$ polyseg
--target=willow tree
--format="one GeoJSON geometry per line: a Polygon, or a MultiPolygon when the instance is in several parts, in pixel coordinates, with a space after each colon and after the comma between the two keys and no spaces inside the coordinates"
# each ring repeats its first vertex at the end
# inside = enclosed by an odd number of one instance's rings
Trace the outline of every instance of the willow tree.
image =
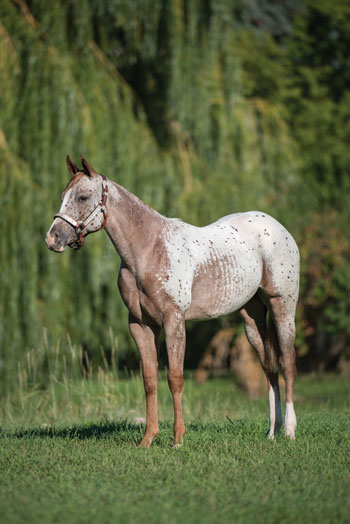
{"type": "MultiPolygon", "coordinates": [[[[68,332],[74,343],[83,345],[90,355],[97,355],[101,344],[108,351],[111,345],[109,326],[118,340],[120,353],[129,352],[132,346],[127,331],[126,313],[115,287],[119,261],[105,234],[91,235],[85,249],[56,257],[45,249],[44,236],[60,203],[59,196],[67,180],[64,158],[68,152],[76,161],[82,152],[97,170],[126,187],[162,213],[203,225],[233,211],[261,208],[283,219],[292,232],[300,216],[296,195],[300,177],[300,158],[298,146],[290,131],[283,95],[272,97],[261,91],[248,88],[265,74],[263,66],[249,76],[249,49],[257,49],[269,40],[272,54],[261,53],[256,63],[265,58],[271,68],[283,62],[280,49],[270,40],[252,36],[242,24],[248,8],[242,1],[233,9],[231,0],[210,2],[173,0],[43,1],[12,0],[0,3],[0,80],[2,88],[0,114],[1,195],[0,248],[1,285],[0,310],[2,320],[0,329],[1,373],[10,380],[18,361],[26,350],[34,348],[44,364],[43,331],[47,334],[49,351],[54,351],[57,344],[65,345],[68,332]],[[297,210],[294,214],[289,210],[292,199],[297,210]]],[[[279,68],[275,75],[276,91],[283,89],[282,72],[279,68]]],[[[206,342],[197,337],[196,346],[206,342]]]]}

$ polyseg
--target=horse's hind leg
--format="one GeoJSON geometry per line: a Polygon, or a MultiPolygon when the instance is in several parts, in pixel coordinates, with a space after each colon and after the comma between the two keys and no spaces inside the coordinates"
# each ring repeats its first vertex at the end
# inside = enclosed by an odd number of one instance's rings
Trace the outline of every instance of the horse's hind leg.
{"type": "Polygon", "coordinates": [[[293,393],[296,374],[295,351],[294,347],[295,335],[295,322],[294,318],[295,310],[294,302],[286,300],[285,297],[276,297],[268,299],[269,301],[273,317],[281,353],[281,362],[285,381],[286,393],[285,433],[290,439],[295,439],[295,429],[297,424],[293,401],[293,393]]]}
{"type": "Polygon", "coordinates": [[[270,430],[268,434],[268,438],[273,438],[279,434],[283,421],[281,409],[278,374],[279,364],[279,346],[276,332],[274,324],[270,314],[269,313],[267,332],[264,340],[265,356],[266,361],[265,364],[265,372],[268,378],[269,386],[270,423],[270,430]]]}
{"type": "Polygon", "coordinates": [[[250,343],[257,352],[268,381],[268,387],[270,418],[270,425],[268,435],[269,438],[274,438],[279,432],[282,425],[282,418],[278,380],[278,346],[276,334],[271,319],[267,322],[267,309],[256,294],[240,311],[243,318],[246,335],[250,343]]]}

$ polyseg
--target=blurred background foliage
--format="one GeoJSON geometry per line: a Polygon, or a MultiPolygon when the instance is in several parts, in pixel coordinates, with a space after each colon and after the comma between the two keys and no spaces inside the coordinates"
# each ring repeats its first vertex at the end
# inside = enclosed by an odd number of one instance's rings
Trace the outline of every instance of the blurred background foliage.
{"type": "MultiPolygon", "coordinates": [[[[55,352],[58,344],[67,345],[67,334],[93,360],[99,361],[101,345],[108,356],[111,347],[117,342],[120,366],[137,366],[137,357],[127,329],[127,316],[116,286],[119,259],[105,233],[90,236],[85,249],[60,256],[48,252],[43,239],[60,205],[60,194],[67,180],[65,157],[68,152],[77,162],[82,152],[96,169],[121,184],[166,216],[177,216],[196,225],[204,225],[226,214],[258,208],[271,214],[287,227],[299,244],[302,260],[301,292],[297,316],[298,323],[297,350],[300,370],[339,368],[349,357],[349,227],[350,3],[345,0],[282,0],[49,0],[5,0],[0,3],[0,214],[0,379],[7,388],[23,354],[33,348],[41,356],[40,370],[49,364],[48,352],[55,352]]],[[[211,338],[224,325],[241,323],[235,314],[227,319],[188,325],[187,367],[194,367],[211,338]]]]}

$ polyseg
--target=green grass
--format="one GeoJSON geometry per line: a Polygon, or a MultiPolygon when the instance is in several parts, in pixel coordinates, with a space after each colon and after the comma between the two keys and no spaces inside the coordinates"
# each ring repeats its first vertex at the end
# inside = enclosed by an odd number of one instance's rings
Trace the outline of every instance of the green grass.
{"type": "Polygon", "coordinates": [[[297,433],[295,442],[287,441],[282,434],[274,442],[266,439],[268,407],[266,398],[250,399],[230,380],[212,380],[201,386],[188,378],[185,383],[184,410],[188,429],[184,446],[178,450],[172,448],[172,414],[171,397],[164,379],[160,383],[160,434],[150,449],[136,449],[143,428],[133,422],[135,417],[144,415],[144,400],[142,384],[138,376],[125,380],[115,380],[112,374],[102,372],[93,380],[53,380],[46,390],[26,384],[0,402],[1,435],[0,440],[0,522],[84,523],[135,522],[165,523],[264,522],[272,523],[295,522],[350,522],[350,386],[348,378],[339,376],[299,377],[296,389],[297,433]]]}

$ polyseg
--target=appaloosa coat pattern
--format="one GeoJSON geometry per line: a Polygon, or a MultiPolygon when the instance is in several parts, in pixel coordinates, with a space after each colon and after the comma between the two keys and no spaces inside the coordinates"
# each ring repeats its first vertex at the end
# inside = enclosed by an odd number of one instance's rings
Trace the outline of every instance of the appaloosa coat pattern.
{"type": "Polygon", "coordinates": [[[299,252],[294,239],[282,225],[265,213],[253,211],[228,215],[205,227],[196,227],[177,219],[165,218],[124,188],[96,172],[82,156],[82,169],[67,157],[67,164],[71,178],[62,195],[62,206],[46,236],[46,244],[52,251],[63,252],[67,245],[78,250],[87,235],[105,228],[122,261],[118,282],[120,293],[129,312],[129,328],[140,352],[146,398],[146,430],[140,446],[149,446],[158,432],[157,399],[158,365],[158,341],[160,330],[164,329],[168,358],[168,381],[174,403],[174,446],[182,444],[185,431],[181,400],[184,386],[183,367],[185,348],[185,320],[190,319],[208,319],[239,310],[243,318],[247,337],[258,354],[267,378],[269,390],[270,422],[269,437],[277,435],[282,425],[282,418],[278,380],[278,369],[281,364],[286,384],[285,434],[293,439],[295,435],[296,419],[293,404],[293,390],[296,373],[294,344],[295,336],[295,315],[299,286],[299,252]]]}

